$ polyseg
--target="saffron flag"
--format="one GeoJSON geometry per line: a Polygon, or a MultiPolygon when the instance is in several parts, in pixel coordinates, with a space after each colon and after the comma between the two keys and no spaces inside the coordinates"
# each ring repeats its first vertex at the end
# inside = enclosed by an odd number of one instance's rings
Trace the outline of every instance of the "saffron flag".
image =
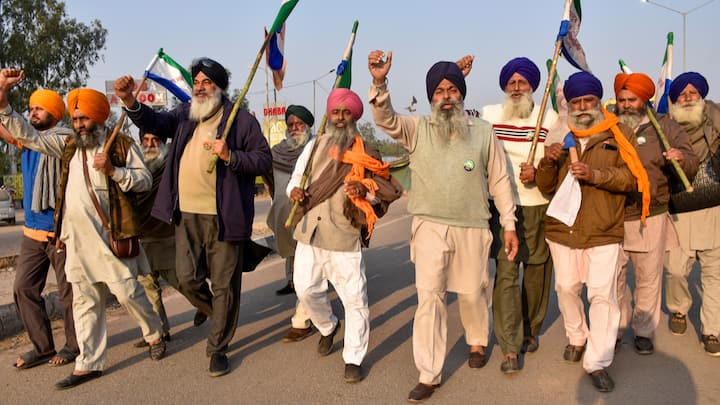
{"type": "MultiPolygon", "coordinates": [[[[285,24],[283,24],[280,29],[270,39],[266,51],[266,62],[272,73],[274,86],[278,90],[282,90],[286,66],[286,61],[284,57],[285,24]]],[[[267,30],[264,35],[268,35],[267,30]]]]}
{"type": "Polygon", "coordinates": [[[570,5],[566,4],[563,19],[558,36],[562,41],[562,53],[565,58],[570,64],[579,69],[587,72],[591,72],[587,62],[585,53],[577,37],[579,32],[582,17],[580,0],[567,0],[570,5]]]}
{"type": "Polygon", "coordinates": [[[164,53],[163,48],[160,48],[157,54],[150,63],[145,71],[145,76],[164,87],[183,103],[191,100],[192,88],[192,80],[189,72],[166,54],[164,53]]]}
{"type": "Polygon", "coordinates": [[[655,100],[654,108],[659,113],[668,113],[669,109],[669,105],[668,101],[669,95],[669,90],[672,80],[672,61],[673,39],[673,32],[669,32],[667,35],[667,42],[661,70],[660,76],[657,82],[656,91],[654,98],[655,100]]]}

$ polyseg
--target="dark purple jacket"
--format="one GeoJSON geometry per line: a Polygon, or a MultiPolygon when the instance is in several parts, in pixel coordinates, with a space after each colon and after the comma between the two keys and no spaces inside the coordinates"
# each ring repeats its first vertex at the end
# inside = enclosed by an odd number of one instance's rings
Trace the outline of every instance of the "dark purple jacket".
{"type": "MultiPolygon", "coordinates": [[[[239,110],[226,140],[230,153],[234,155],[234,164],[227,167],[222,160],[218,160],[215,171],[217,177],[216,188],[219,233],[218,237],[220,241],[234,242],[250,239],[254,214],[255,177],[271,170],[272,160],[270,149],[255,118],[246,111],[239,110]]],[[[189,104],[185,103],[168,112],[157,112],[142,103],[140,110],[135,112],[128,111],[128,115],[135,124],[144,131],[163,137],[172,138],[164,173],[152,211],[153,216],[167,223],[177,222],[179,218],[178,177],[180,160],[185,147],[194,133],[197,123],[189,119],[189,104]]],[[[223,96],[223,116],[218,129],[217,138],[221,137],[234,104],[223,96]]]]}

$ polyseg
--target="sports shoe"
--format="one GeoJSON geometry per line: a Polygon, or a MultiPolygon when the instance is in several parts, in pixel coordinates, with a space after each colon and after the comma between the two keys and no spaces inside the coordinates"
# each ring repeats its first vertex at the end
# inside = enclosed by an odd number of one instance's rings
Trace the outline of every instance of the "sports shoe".
{"type": "Polygon", "coordinates": [[[297,328],[291,327],[287,334],[283,337],[283,342],[298,342],[303,340],[313,334],[313,330],[312,327],[304,328],[297,328]]]}
{"type": "Polygon", "coordinates": [[[634,346],[636,353],[643,355],[648,355],[654,353],[654,346],[652,340],[648,338],[640,336],[636,336],[634,339],[634,346]]]}
{"type": "Polygon", "coordinates": [[[702,338],[704,348],[707,354],[713,356],[720,356],[720,342],[717,336],[713,335],[703,335],[702,338]]]}
{"type": "Polygon", "coordinates": [[[682,335],[686,332],[687,324],[686,315],[679,313],[674,313],[670,320],[669,327],[672,334],[677,335],[682,335]]]}
{"type": "Polygon", "coordinates": [[[329,355],[332,351],[333,344],[333,340],[340,326],[340,321],[338,320],[333,331],[329,335],[325,336],[321,336],[319,341],[317,350],[321,355],[325,356],[329,355]]]}
{"type": "Polygon", "coordinates": [[[356,383],[362,381],[362,373],[360,365],[350,364],[345,364],[344,377],[345,382],[350,383],[356,383]]]}

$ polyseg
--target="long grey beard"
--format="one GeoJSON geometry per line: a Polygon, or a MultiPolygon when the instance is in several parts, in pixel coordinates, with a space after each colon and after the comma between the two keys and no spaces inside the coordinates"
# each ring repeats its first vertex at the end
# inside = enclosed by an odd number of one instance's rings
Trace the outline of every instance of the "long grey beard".
{"type": "Polygon", "coordinates": [[[464,102],[451,100],[453,108],[449,110],[441,110],[441,106],[449,101],[443,100],[432,105],[430,120],[430,124],[432,125],[436,135],[437,136],[447,142],[453,139],[465,139],[469,132],[468,125],[468,119],[464,107],[464,102]]]}
{"type": "Polygon", "coordinates": [[[331,122],[327,131],[327,136],[329,136],[328,143],[331,146],[337,145],[339,148],[339,152],[338,156],[340,156],[353,145],[355,136],[359,133],[355,122],[346,122],[346,126],[339,128],[335,126],[335,122],[331,122]]]}
{"type": "Polygon", "coordinates": [[[310,137],[310,130],[306,129],[305,131],[296,131],[292,132],[288,130],[286,132],[286,142],[290,149],[291,150],[296,150],[305,146],[310,137]]]}
{"type": "Polygon", "coordinates": [[[194,121],[199,122],[206,118],[220,105],[222,98],[222,90],[218,87],[215,92],[216,93],[211,94],[209,98],[203,99],[193,95],[190,106],[189,118],[194,121]]]}
{"type": "Polygon", "coordinates": [[[526,119],[531,115],[534,104],[532,98],[532,93],[529,92],[523,93],[523,97],[518,101],[516,101],[511,98],[512,92],[506,92],[506,96],[503,109],[503,120],[520,119],[526,119]]]}
{"type": "Polygon", "coordinates": [[[77,146],[82,149],[93,149],[98,146],[100,146],[100,138],[104,135],[105,131],[105,126],[97,125],[90,134],[85,136],[81,135],[76,131],[74,135],[75,142],[77,146]]]}
{"type": "Polygon", "coordinates": [[[623,110],[617,115],[620,122],[628,126],[634,130],[637,128],[644,117],[645,114],[637,111],[633,109],[629,109],[627,110],[623,110]]]}
{"type": "Polygon", "coordinates": [[[573,128],[584,130],[591,128],[603,119],[603,115],[599,105],[595,109],[587,111],[575,111],[569,112],[568,117],[568,125],[573,128]],[[593,117],[589,118],[581,117],[580,116],[585,114],[589,114],[593,117]]]}
{"type": "Polygon", "coordinates": [[[673,119],[681,125],[686,131],[698,128],[702,123],[705,104],[704,100],[700,100],[699,102],[689,102],[682,104],[672,104],[670,108],[670,113],[673,119]]]}
{"type": "Polygon", "coordinates": [[[148,169],[151,173],[155,173],[156,171],[164,166],[167,155],[167,144],[161,143],[158,147],[154,147],[144,148],[144,161],[148,169]]]}

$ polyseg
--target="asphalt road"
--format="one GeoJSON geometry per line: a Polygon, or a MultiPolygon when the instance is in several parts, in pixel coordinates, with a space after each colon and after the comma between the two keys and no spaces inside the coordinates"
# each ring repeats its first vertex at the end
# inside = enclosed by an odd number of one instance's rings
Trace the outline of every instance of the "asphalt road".
{"type": "MultiPolygon", "coordinates": [[[[209,329],[208,323],[196,328],[192,326],[193,308],[177,293],[169,294],[165,300],[172,327],[172,339],[167,357],[159,362],[150,361],[146,351],[131,347],[141,334],[132,318],[123,310],[112,311],[108,317],[108,357],[104,377],[68,391],[56,392],[52,385],[71,372],[71,366],[60,368],[40,367],[22,372],[10,367],[18,352],[31,349],[28,345],[0,352],[0,403],[37,403],[41,402],[179,404],[193,403],[236,404],[404,404],[408,393],[417,382],[417,373],[412,360],[412,320],[416,304],[413,267],[409,260],[410,217],[405,212],[406,198],[391,206],[390,212],[378,224],[370,248],[366,252],[371,322],[370,347],[363,365],[365,380],[355,385],[343,382],[342,327],[331,355],[321,358],[316,352],[318,333],[299,343],[281,343],[295,305],[293,296],[277,297],[273,292],[284,284],[283,261],[276,256],[268,258],[255,272],[244,276],[240,321],[229,353],[232,373],[215,379],[208,376],[204,342],[209,329]]],[[[663,317],[656,338],[656,353],[649,356],[638,356],[632,349],[632,337],[629,333],[609,370],[616,383],[615,392],[603,394],[596,392],[579,364],[567,364],[561,359],[566,340],[554,293],[540,340],[540,350],[523,358],[523,371],[506,377],[499,370],[502,355],[495,342],[491,340],[489,364],[483,369],[469,369],[466,364],[468,348],[463,340],[455,296],[450,294],[448,345],[442,385],[427,404],[718,404],[720,387],[717,382],[720,359],[707,356],[698,341],[698,310],[695,306],[690,313],[691,324],[685,336],[671,336],[667,329],[667,317],[663,317]]],[[[341,306],[332,292],[333,305],[342,319],[341,306]]],[[[693,294],[697,294],[697,277],[693,276],[693,294]]]]}

